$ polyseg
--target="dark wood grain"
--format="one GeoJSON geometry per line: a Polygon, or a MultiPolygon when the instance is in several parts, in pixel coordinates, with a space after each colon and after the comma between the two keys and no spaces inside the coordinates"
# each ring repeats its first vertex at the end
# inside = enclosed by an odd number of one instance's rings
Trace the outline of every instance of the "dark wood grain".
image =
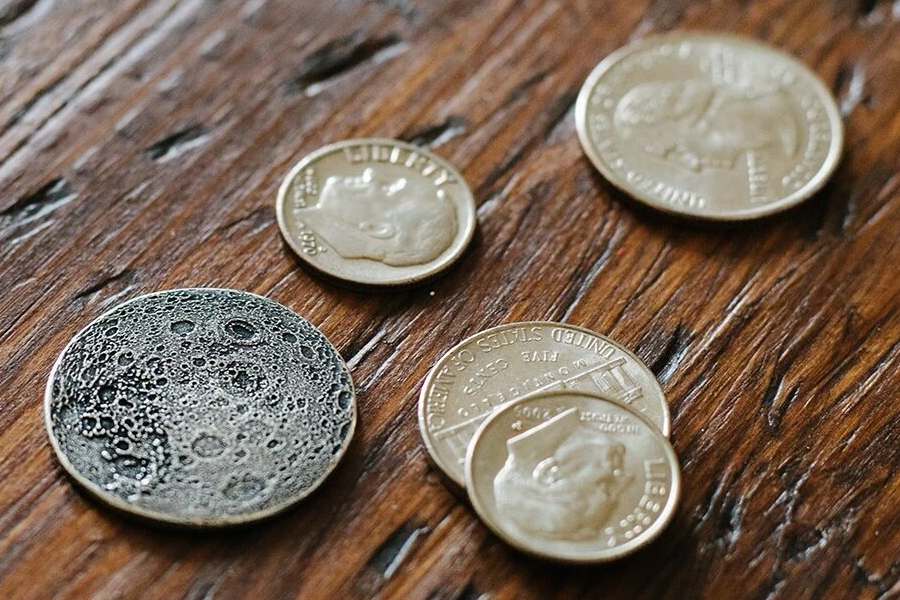
{"type": "Polygon", "coordinates": [[[874,0],[491,0],[333,0],[6,0],[0,11],[0,598],[398,598],[460,600],[523,598],[842,598],[900,598],[900,177],[900,3],[874,0]],[[347,358],[359,389],[361,428],[347,458],[319,492],[295,510],[261,525],[220,533],[166,531],[127,521],[80,495],[56,464],[42,425],[42,394],[49,368],[66,341],[88,321],[118,301],[158,289],[211,285],[246,289],[279,300],[320,326],[347,358]],[[660,540],[634,557],[602,568],[561,567],[526,558],[500,543],[442,483],[427,462],[414,416],[418,387],[431,365],[449,346],[484,327],[521,319],[565,320],[610,335],[636,351],[658,373],[671,403],[674,445],[683,462],[684,492],[677,518],[660,540]],[[798,55],[835,89],[847,126],[847,154],[833,182],[819,196],[786,214],[731,230],[686,224],[643,210],[605,184],[583,156],[574,132],[573,101],[586,74],[604,55],[631,39],[664,30],[701,28],[748,34],[798,55]],[[278,235],[273,203],[280,180],[297,158],[327,142],[371,134],[428,144],[463,171],[479,202],[479,235],[460,265],[425,288],[391,294],[350,293],[304,272],[278,235]]]}

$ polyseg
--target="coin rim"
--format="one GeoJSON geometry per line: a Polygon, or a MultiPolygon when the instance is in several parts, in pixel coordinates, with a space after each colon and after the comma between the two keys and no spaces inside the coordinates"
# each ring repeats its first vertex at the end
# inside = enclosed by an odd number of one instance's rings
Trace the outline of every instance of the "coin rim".
{"type": "Polygon", "coordinates": [[[833,95],[817,73],[798,58],[788,52],[746,36],[697,31],[693,32],[672,33],[649,36],[627,44],[610,53],[594,67],[583,84],[576,101],[575,110],[575,124],[578,137],[583,150],[597,170],[617,189],[635,199],[657,210],[674,215],[710,221],[724,222],[745,221],[775,214],[789,209],[810,198],[822,189],[834,174],[841,160],[845,143],[845,128],[840,112],[833,95]],[[781,199],[761,207],[718,213],[676,209],[653,198],[628,184],[600,156],[594,146],[587,124],[587,110],[590,96],[598,82],[613,67],[629,55],[660,44],[691,40],[709,42],[718,42],[749,47],[789,62],[808,77],[812,87],[824,105],[833,133],[828,153],[821,167],[810,181],[800,189],[781,199]]]}
{"type": "Polygon", "coordinates": [[[235,289],[214,287],[206,288],[196,287],[192,288],[176,288],[139,295],[106,310],[83,327],[70,339],[57,358],[48,376],[44,397],[44,424],[52,447],[57,458],[66,472],[80,486],[105,505],[137,517],[164,524],[196,528],[214,528],[240,525],[270,518],[289,509],[313,493],[330,476],[346,453],[353,438],[357,427],[357,396],[351,373],[339,351],[323,333],[309,321],[281,303],[258,294],[235,289]],[[223,292],[249,295],[277,305],[291,312],[314,328],[332,348],[348,376],[352,396],[350,429],[341,446],[340,452],[333,457],[324,473],[315,483],[300,494],[264,510],[227,516],[222,518],[198,519],[181,518],[136,506],[105,491],[85,476],[74,466],[60,447],[53,430],[51,411],[53,383],[65,355],[85,331],[128,304],[154,296],[162,296],[176,292],[223,292]]]}
{"type": "Polygon", "coordinates": [[[303,156],[290,170],[280,185],[276,198],[276,212],[279,228],[283,238],[302,262],[318,273],[350,285],[390,288],[413,286],[427,281],[445,271],[458,261],[470,245],[477,226],[477,207],[471,188],[458,170],[446,160],[427,148],[396,139],[372,137],[374,138],[358,138],[343,140],[325,145],[303,156]],[[464,193],[463,203],[470,217],[463,238],[457,240],[458,231],[451,246],[455,248],[451,254],[417,275],[388,281],[376,281],[359,278],[355,279],[316,264],[307,257],[291,234],[285,216],[288,189],[295,178],[302,170],[315,161],[342,148],[358,146],[366,144],[379,144],[399,147],[408,150],[414,150],[434,161],[456,178],[464,193]]]}
{"type": "Polygon", "coordinates": [[[561,394],[545,394],[511,402],[492,414],[480,425],[467,449],[465,467],[467,492],[470,503],[484,524],[509,545],[527,554],[556,561],[574,564],[590,564],[611,562],[632,554],[648,545],[664,531],[674,518],[681,493],[681,465],[670,441],[660,433],[654,424],[642,415],[613,401],[598,395],[568,392],[561,394]],[[531,546],[513,537],[487,515],[487,510],[479,495],[475,492],[473,466],[475,452],[487,429],[493,421],[519,404],[550,397],[567,395],[572,396],[580,396],[612,404],[621,408],[644,423],[662,445],[664,453],[668,456],[672,476],[671,491],[659,518],[649,527],[636,537],[612,549],[606,548],[594,553],[582,553],[578,555],[562,555],[545,552],[538,546],[531,546]]]}
{"type": "MultiPolygon", "coordinates": [[[[420,433],[431,461],[439,468],[441,472],[455,484],[465,488],[465,465],[460,479],[450,473],[438,456],[427,429],[426,417],[427,393],[446,357],[485,334],[506,328],[524,326],[564,327],[592,335],[612,345],[642,366],[655,384],[663,401],[663,426],[661,430],[651,421],[654,427],[666,438],[671,434],[671,416],[666,395],[656,375],[638,356],[618,342],[585,327],[550,321],[522,321],[502,324],[482,330],[467,337],[443,353],[431,369],[424,380],[419,394],[418,417],[420,433]]],[[[517,398],[499,406],[504,406],[521,400],[517,398]]],[[[493,409],[492,413],[500,408],[493,409]]]]}

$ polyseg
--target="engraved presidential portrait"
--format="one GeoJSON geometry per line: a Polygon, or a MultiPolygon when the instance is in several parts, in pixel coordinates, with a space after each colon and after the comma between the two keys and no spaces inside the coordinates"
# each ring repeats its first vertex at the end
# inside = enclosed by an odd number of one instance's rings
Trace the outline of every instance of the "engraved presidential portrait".
{"type": "Polygon", "coordinates": [[[342,257],[350,259],[369,259],[396,267],[425,264],[436,259],[451,246],[458,231],[456,212],[453,204],[444,191],[436,187],[432,181],[421,177],[395,177],[366,168],[356,175],[327,177],[322,185],[318,203],[298,211],[298,215],[317,234],[342,257]]]}
{"type": "Polygon", "coordinates": [[[746,168],[748,163],[763,160],[763,155],[774,161],[794,158],[799,153],[800,139],[798,109],[791,97],[776,80],[757,76],[753,63],[739,61],[728,51],[721,49],[713,52],[704,70],[706,77],[654,81],[637,84],[623,96],[616,107],[614,117],[616,129],[623,137],[635,140],[647,154],[660,158],[695,172],[720,169],[746,168]]]}
{"type": "Polygon", "coordinates": [[[450,164],[423,148],[395,140],[370,138],[337,142],[312,152],[295,165],[282,184],[276,202],[279,226],[285,239],[300,259],[316,271],[352,285],[375,286],[412,286],[428,280],[444,271],[459,259],[471,240],[476,226],[475,200],[462,177],[450,164]]]}
{"type": "Polygon", "coordinates": [[[715,220],[744,220],[778,212],[804,200],[821,188],[837,166],[843,144],[843,127],[840,113],[827,86],[808,67],[790,55],[746,39],[728,35],[678,33],[640,39],[606,57],[589,75],[576,103],[576,131],[590,159],[608,180],[640,201],[667,212],[715,220]]]}
{"type": "Polygon", "coordinates": [[[508,458],[494,480],[494,492],[498,508],[524,532],[548,539],[574,541],[595,539],[618,507],[619,496],[632,480],[624,471],[625,446],[594,430],[589,429],[581,423],[577,409],[571,409],[507,441],[508,458]]]}

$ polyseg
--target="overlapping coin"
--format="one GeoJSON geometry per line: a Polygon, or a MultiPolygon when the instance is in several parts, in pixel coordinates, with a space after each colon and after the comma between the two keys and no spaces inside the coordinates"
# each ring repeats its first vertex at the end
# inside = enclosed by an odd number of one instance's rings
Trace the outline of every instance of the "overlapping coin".
{"type": "Polygon", "coordinates": [[[564,392],[519,400],[496,410],[480,427],[468,449],[466,465],[466,486],[472,505],[485,523],[513,547],[544,558],[573,562],[602,562],[617,559],[642,547],[658,536],[674,515],[680,488],[680,472],[676,456],[665,437],[646,419],[615,402],[596,397],[564,392]]]}
{"type": "Polygon", "coordinates": [[[419,402],[419,424],[430,458],[453,482],[464,486],[474,509],[489,527],[512,546],[538,556],[568,562],[604,562],[627,555],[650,542],[665,528],[675,512],[681,482],[677,458],[667,439],[671,422],[664,394],[653,374],[636,356],[612,340],[580,327],[550,322],[522,322],[488,329],[461,342],[442,357],[424,381],[419,402]]]}
{"type": "Polygon", "coordinates": [[[517,399],[553,390],[583,391],[610,399],[646,416],[665,435],[669,434],[670,418],[665,396],[654,375],[633,353],[614,341],[580,327],[553,322],[523,322],[507,324],[483,331],[463,341],[445,354],[427,376],[420,393],[418,416],[423,439],[433,461],[453,482],[463,486],[466,450],[476,429],[498,407],[517,399]]]}
{"type": "Polygon", "coordinates": [[[218,526],[249,522],[280,512],[311,493],[335,467],[353,436],[356,420],[356,398],[350,375],[334,346],[307,321],[278,303],[249,293],[220,289],[185,289],[140,296],[105,313],[78,333],[62,352],[51,373],[46,389],[45,418],[52,445],[63,466],[78,483],[105,503],[137,516],[172,524],[196,526],[218,526]]]}
{"type": "Polygon", "coordinates": [[[279,191],[277,199],[277,216],[282,235],[303,262],[315,271],[350,285],[391,287],[415,285],[438,275],[460,258],[473,236],[476,223],[475,201],[470,190],[460,174],[447,162],[425,149],[399,141],[384,139],[361,139],[344,141],[321,148],[302,159],[289,173],[279,191]]]}
{"type": "Polygon", "coordinates": [[[576,128],[584,150],[597,169],[615,186],[656,209],[690,217],[714,220],[746,220],[782,211],[807,199],[824,185],[838,165],[843,145],[843,124],[831,92],[809,68],[789,55],[747,39],[725,35],[698,33],[677,33],[643,39],[618,50],[602,61],[587,78],[575,105],[576,128]]]}

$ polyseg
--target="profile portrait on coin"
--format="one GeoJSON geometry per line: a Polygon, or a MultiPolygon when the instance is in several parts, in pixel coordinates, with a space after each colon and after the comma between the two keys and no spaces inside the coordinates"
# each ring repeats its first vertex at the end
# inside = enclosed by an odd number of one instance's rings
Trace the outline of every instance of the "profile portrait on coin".
{"type": "Polygon", "coordinates": [[[625,446],[582,426],[577,409],[573,408],[546,422],[508,440],[507,447],[509,456],[494,480],[494,492],[498,508],[522,530],[534,535],[550,539],[576,541],[596,538],[618,505],[618,498],[632,480],[624,471],[625,446]]]}
{"type": "Polygon", "coordinates": [[[450,247],[458,231],[457,217],[453,204],[442,189],[437,189],[429,179],[416,177],[391,177],[366,168],[357,176],[330,176],[324,182],[317,204],[298,211],[298,216],[344,258],[375,260],[391,266],[400,267],[424,264],[436,259],[450,247]]]}
{"type": "Polygon", "coordinates": [[[774,153],[773,159],[794,157],[798,153],[800,133],[796,107],[790,97],[776,82],[743,77],[741,65],[733,66],[727,56],[719,55],[708,79],[663,80],[638,84],[624,95],[617,105],[614,115],[615,126],[622,136],[636,140],[648,154],[673,162],[692,171],[699,172],[708,169],[731,169],[750,152],[774,153]],[[735,71],[726,76],[722,73],[729,67],[735,71]]]}

